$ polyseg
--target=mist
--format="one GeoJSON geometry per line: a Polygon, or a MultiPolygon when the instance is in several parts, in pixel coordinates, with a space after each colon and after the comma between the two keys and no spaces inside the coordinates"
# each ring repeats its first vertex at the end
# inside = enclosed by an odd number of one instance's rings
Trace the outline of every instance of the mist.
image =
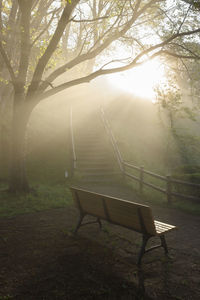
{"type": "MultiPolygon", "coordinates": [[[[122,155],[125,161],[131,162],[138,166],[142,165],[148,169],[163,173],[166,173],[181,164],[180,156],[173,138],[169,138],[169,134],[167,129],[160,117],[157,106],[147,99],[138,97],[130,93],[122,91],[113,85],[105,77],[101,77],[87,84],[83,84],[69,89],[45,100],[38,105],[33,112],[28,125],[27,134],[27,155],[28,169],[32,180],[49,180],[55,182],[63,182],[65,179],[64,175],[69,165],[69,144],[71,143],[69,130],[70,120],[70,110],[72,107],[73,113],[73,121],[76,128],[76,134],[75,139],[78,137],[80,127],[87,129],[88,123],[92,126],[92,116],[103,106],[113,131],[122,155]],[[170,165],[169,162],[169,147],[170,149],[170,165]]],[[[191,121],[187,121],[187,131],[189,125],[194,132],[195,126],[191,121]]]]}

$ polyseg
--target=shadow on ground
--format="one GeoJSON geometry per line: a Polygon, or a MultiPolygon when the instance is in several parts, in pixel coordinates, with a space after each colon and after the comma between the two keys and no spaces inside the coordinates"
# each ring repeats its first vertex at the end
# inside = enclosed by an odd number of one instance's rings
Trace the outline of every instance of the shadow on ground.
{"type": "Polygon", "coordinates": [[[102,249],[99,245],[92,243],[86,239],[79,239],[75,242],[71,241],[72,245],[66,251],[65,255],[59,257],[49,262],[49,264],[44,266],[39,272],[31,276],[27,281],[23,282],[23,285],[17,289],[15,299],[82,299],[151,299],[145,296],[145,292],[141,287],[140,288],[131,281],[129,281],[121,275],[115,266],[119,262],[107,248],[102,249]]]}
{"type": "Polygon", "coordinates": [[[200,250],[199,229],[200,221],[199,217],[182,213],[177,210],[157,207],[153,209],[158,220],[177,225],[180,230],[167,236],[170,258],[166,258],[161,248],[146,254],[140,270],[136,266],[137,257],[141,241],[141,235],[129,230],[103,222],[103,230],[100,231],[96,224],[82,227],[75,238],[71,233],[79,217],[77,211],[73,206],[63,209],[55,209],[43,212],[21,215],[16,217],[0,219],[0,299],[35,300],[70,299],[142,299],[195,300],[199,299],[200,293],[199,279],[200,275],[200,250]]]}

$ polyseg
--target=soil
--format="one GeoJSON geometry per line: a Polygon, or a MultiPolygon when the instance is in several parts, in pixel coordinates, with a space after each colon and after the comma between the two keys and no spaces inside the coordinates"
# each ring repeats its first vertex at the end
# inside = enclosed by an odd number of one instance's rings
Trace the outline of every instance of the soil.
{"type": "MultiPolygon", "coordinates": [[[[172,208],[152,207],[156,219],[171,224],[176,224],[179,230],[169,233],[166,237],[170,255],[166,257],[162,248],[146,253],[143,259],[142,265],[139,269],[136,264],[141,241],[141,235],[130,230],[103,222],[103,229],[99,230],[98,223],[81,227],[76,237],[72,235],[72,231],[78,219],[78,210],[73,206],[55,209],[8,218],[0,218],[0,299],[34,300],[69,299],[113,299],[175,299],[200,300],[200,217],[181,212],[172,208]]],[[[153,244],[155,239],[152,239],[153,244]]]]}

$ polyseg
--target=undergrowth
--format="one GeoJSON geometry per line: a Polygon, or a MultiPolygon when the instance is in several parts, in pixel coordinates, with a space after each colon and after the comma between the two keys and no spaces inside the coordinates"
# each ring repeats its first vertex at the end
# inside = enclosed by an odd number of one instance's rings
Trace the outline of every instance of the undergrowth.
{"type": "Polygon", "coordinates": [[[144,186],[142,195],[140,195],[139,190],[139,185],[138,183],[131,180],[126,180],[128,186],[132,187],[137,194],[142,200],[144,204],[151,205],[151,204],[160,206],[164,207],[168,207],[175,208],[182,211],[196,215],[200,215],[200,203],[189,200],[174,198],[176,197],[172,197],[170,205],[167,201],[166,195],[152,189],[152,188],[145,187],[144,186]]]}
{"type": "Polygon", "coordinates": [[[0,194],[0,217],[9,217],[21,214],[36,212],[49,209],[56,208],[65,207],[72,203],[72,197],[69,189],[66,185],[56,184],[58,185],[39,184],[33,184],[33,190],[31,193],[23,195],[19,194],[14,195],[9,193],[5,191],[6,186],[1,183],[0,189],[1,187],[0,194]]]}

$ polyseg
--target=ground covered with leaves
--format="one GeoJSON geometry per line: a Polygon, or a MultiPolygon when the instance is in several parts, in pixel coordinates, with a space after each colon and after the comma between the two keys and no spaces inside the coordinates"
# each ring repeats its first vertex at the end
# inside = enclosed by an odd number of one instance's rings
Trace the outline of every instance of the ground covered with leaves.
{"type": "Polygon", "coordinates": [[[200,223],[200,217],[181,212],[172,208],[162,208],[157,206],[152,209],[157,220],[177,225],[179,228],[176,232],[172,232],[167,235],[170,257],[166,259],[162,247],[145,255],[141,268],[137,268],[136,263],[141,240],[141,235],[129,230],[103,222],[103,228],[101,232],[96,224],[85,226],[80,229],[75,238],[71,233],[78,219],[78,213],[75,207],[72,205],[67,207],[54,209],[33,213],[29,213],[12,217],[0,217],[0,299],[36,300],[53,299],[142,299],[179,299],[196,300],[200,298],[200,237],[199,233],[200,223]]]}

